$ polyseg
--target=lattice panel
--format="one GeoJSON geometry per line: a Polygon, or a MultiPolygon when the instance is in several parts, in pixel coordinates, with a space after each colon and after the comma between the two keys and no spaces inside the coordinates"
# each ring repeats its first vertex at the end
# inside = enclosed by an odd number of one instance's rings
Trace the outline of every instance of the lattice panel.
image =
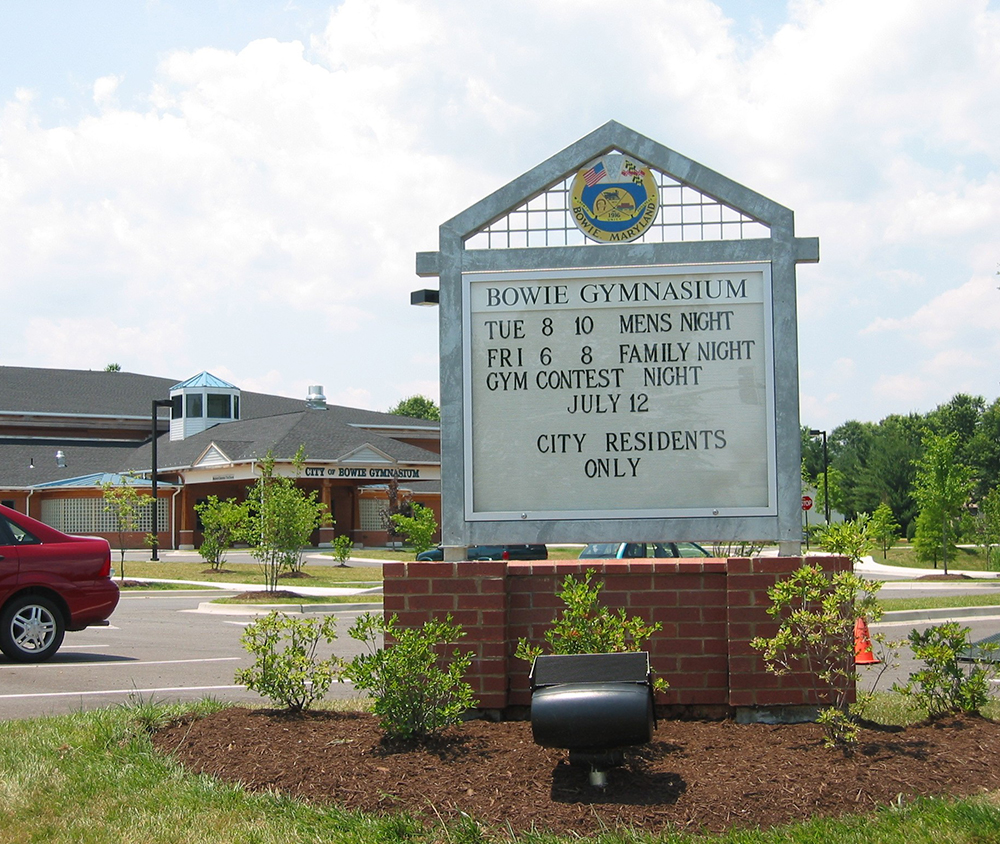
{"type": "MultiPolygon", "coordinates": [[[[113,513],[106,508],[103,498],[75,498],[73,499],[47,499],[42,502],[41,520],[52,527],[71,534],[106,533],[117,533],[117,521],[113,513]]],[[[157,518],[159,532],[168,531],[168,503],[166,499],[159,499],[157,503],[157,518]]],[[[144,532],[151,532],[151,517],[147,506],[140,515],[137,531],[144,532]]]]}
{"type": "MultiPolygon", "coordinates": [[[[761,222],[651,168],[656,173],[660,202],[656,222],[635,243],[735,240],[769,237],[769,228],[761,222]]],[[[570,206],[572,175],[466,240],[466,249],[494,249],[556,246],[601,245],[583,235],[574,222],[570,206]]]]}

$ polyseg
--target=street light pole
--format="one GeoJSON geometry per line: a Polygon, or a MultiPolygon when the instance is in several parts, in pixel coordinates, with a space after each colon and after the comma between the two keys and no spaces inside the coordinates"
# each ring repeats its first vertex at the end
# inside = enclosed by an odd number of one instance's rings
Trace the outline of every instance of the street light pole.
{"type": "Polygon", "coordinates": [[[151,407],[151,459],[152,467],[151,479],[152,501],[152,524],[151,561],[158,561],[158,491],[157,487],[158,457],[157,447],[158,443],[157,412],[159,407],[172,407],[172,399],[162,399],[160,400],[152,400],[151,407]]]}
{"type": "Polygon", "coordinates": [[[830,522],[830,506],[828,476],[829,468],[828,455],[827,432],[813,429],[809,433],[811,437],[822,436],[823,459],[824,475],[824,508],[826,525],[829,526],[830,522]]]}

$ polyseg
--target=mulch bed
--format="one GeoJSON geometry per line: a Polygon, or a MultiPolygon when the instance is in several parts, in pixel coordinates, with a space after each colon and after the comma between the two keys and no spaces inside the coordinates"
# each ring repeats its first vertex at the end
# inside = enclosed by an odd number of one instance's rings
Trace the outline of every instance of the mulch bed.
{"type": "Polygon", "coordinates": [[[608,786],[602,791],[588,784],[589,769],[569,765],[566,751],[535,746],[529,723],[472,721],[450,729],[425,744],[387,742],[369,714],[320,712],[293,717],[280,713],[232,708],[198,719],[175,724],[153,736],[157,746],[190,768],[257,790],[273,789],[312,801],[380,813],[407,812],[433,823],[466,814],[491,827],[516,833],[534,828],[586,836],[614,826],[639,827],[650,833],[671,829],[718,832],[731,827],[772,826],[813,817],[861,813],[919,795],[967,796],[1000,789],[1000,724],[975,717],[950,718],[906,728],[870,726],[862,730],[859,747],[851,757],[825,748],[818,725],[740,725],[730,721],[661,721],[651,744],[627,751],[625,766],[608,771],[608,786]]]}

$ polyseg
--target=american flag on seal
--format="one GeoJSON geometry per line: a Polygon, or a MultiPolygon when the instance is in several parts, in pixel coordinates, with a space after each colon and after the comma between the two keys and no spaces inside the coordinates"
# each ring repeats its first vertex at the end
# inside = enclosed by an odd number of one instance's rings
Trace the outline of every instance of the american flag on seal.
{"type": "Polygon", "coordinates": [[[604,178],[607,174],[605,169],[603,163],[598,163],[593,167],[586,171],[583,175],[584,180],[587,186],[590,187],[596,184],[604,178]]]}

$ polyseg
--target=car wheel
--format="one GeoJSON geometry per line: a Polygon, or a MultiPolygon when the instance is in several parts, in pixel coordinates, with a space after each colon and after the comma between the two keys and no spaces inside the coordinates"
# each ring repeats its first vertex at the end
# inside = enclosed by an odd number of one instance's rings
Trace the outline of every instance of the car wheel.
{"type": "Polygon", "coordinates": [[[61,611],[51,599],[37,595],[25,595],[13,599],[0,614],[0,650],[12,660],[20,662],[40,662],[52,657],[61,645],[65,634],[65,622],[61,611]]]}

